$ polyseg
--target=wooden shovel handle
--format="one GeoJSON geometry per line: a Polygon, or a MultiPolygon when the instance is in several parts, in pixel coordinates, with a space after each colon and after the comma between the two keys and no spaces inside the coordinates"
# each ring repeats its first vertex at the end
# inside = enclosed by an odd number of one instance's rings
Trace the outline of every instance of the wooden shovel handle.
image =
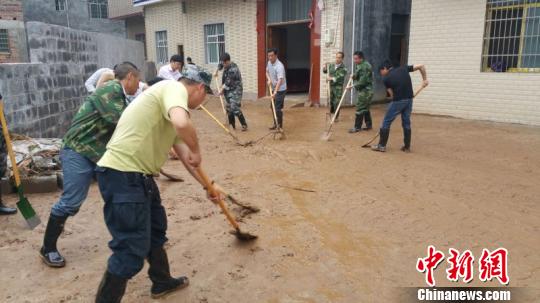
{"type": "MultiPolygon", "coordinates": [[[[271,95],[273,95],[273,91],[272,86],[268,83],[268,87],[271,98],[271,102],[274,119],[274,120],[277,126],[277,115],[275,105],[275,98],[271,95]]],[[[267,74],[267,82],[271,82],[270,81],[270,79],[267,74]]]]}
{"type": "MultiPolygon", "coordinates": [[[[220,100],[222,107],[222,109],[225,116],[227,119],[227,115],[224,103],[223,97],[220,93],[219,95],[220,100]]],[[[220,91],[221,93],[221,85],[219,83],[217,72],[217,70],[214,76],[215,76],[216,84],[219,93],[220,91]]]]}
{"type": "Polygon", "coordinates": [[[9,133],[6,120],[4,114],[4,104],[2,99],[0,99],[0,117],[2,128],[3,133],[10,160],[12,164],[12,170],[14,175],[16,186],[19,187],[21,183],[17,164],[12,145],[12,142],[9,133]]]}
{"type": "Polygon", "coordinates": [[[200,108],[207,114],[227,133],[231,136],[237,141],[239,141],[239,138],[237,137],[222,123],[207,109],[201,103],[200,108]]]}
{"type": "MultiPolygon", "coordinates": [[[[212,183],[200,166],[197,169],[197,173],[201,178],[206,189],[207,189],[211,196],[219,196],[219,194],[214,187],[212,183]]],[[[239,226],[235,219],[232,216],[226,207],[224,202],[223,199],[219,199],[218,204],[230,223],[235,229],[239,230],[239,226]]]]}

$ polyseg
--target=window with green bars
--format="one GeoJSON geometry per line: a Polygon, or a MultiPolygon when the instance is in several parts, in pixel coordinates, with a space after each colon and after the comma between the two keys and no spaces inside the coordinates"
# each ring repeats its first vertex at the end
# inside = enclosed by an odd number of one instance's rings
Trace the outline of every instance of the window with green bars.
{"type": "Polygon", "coordinates": [[[9,40],[9,34],[7,29],[0,29],[0,53],[10,53],[9,40]]]}
{"type": "Polygon", "coordinates": [[[482,61],[482,70],[487,72],[491,71],[498,72],[521,72],[528,73],[535,72],[540,72],[540,0],[487,0],[487,5],[483,48],[482,61]]]}

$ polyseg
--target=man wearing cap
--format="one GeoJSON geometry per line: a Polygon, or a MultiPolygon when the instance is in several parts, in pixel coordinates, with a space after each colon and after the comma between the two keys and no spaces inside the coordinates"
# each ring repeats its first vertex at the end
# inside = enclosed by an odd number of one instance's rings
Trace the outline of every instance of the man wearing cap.
{"type": "Polygon", "coordinates": [[[140,72],[135,66],[129,63],[123,63],[115,67],[116,80],[110,81],[103,87],[99,88],[86,99],[75,116],[71,126],[63,138],[63,146],[60,152],[60,157],[62,164],[63,178],[63,193],[57,202],[52,207],[43,240],[43,244],[39,252],[40,256],[45,264],[52,267],[63,267],[67,263],[57,248],[57,242],[63,230],[67,219],[77,214],[86,198],[92,181],[95,175],[94,170],[97,162],[105,152],[107,143],[111,137],[122,113],[128,105],[127,96],[136,92],[139,84],[140,72]]]}
{"type": "Polygon", "coordinates": [[[179,55],[173,55],[170,60],[170,63],[161,67],[158,74],[158,77],[169,80],[178,80],[182,77],[182,73],[181,72],[184,66],[184,61],[183,56],[179,55]]]}
{"type": "MultiPolygon", "coordinates": [[[[196,132],[191,120],[189,111],[198,107],[204,100],[210,90],[211,75],[199,68],[189,68],[179,81],[164,80],[154,85],[140,95],[124,112],[102,158],[97,164],[96,172],[101,194],[105,202],[104,209],[104,216],[107,227],[112,236],[109,246],[112,251],[107,267],[96,296],[96,302],[120,302],[125,290],[127,281],[138,273],[143,267],[145,258],[149,264],[148,275],[152,282],[151,297],[156,298],[185,287],[190,283],[187,277],[173,278],[170,273],[168,258],[164,246],[166,240],[167,218],[153,174],[157,174],[167,159],[167,152],[173,146],[188,171],[202,184],[201,180],[194,169],[201,164],[201,155],[196,132]]],[[[218,198],[208,196],[214,201],[218,198]]]]}

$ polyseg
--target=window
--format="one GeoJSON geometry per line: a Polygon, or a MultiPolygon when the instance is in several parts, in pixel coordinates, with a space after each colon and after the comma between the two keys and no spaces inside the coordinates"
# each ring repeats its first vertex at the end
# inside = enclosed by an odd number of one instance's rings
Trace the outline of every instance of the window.
{"type": "Polygon", "coordinates": [[[156,59],[158,64],[164,64],[168,62],[168,50],[167,35],[167,31],[157,31],[156,34],[156,59]]]}
{"type": "Polygon", "coordinates": [[[215,24],[205,25],[204,28],[205,39],[206,63],[209,64],[218,64],[220,56],[225,52],[225,45],[224,24],[223,23],[219,24],[215,24]]]}
{"type": "Polygon", "coordinates": [[[108,5],[107,0],[89,0],[88,3],[90,18],[103,19],[107,19],[108,17],[108,5]]]}
{"type": "Polygon", "coordinates": [[[66,9],[66,0],[55,0],[56,11],[65,11],[66,9]]]}
{"type": "Polygon", "coordinates": [[[540,72],[540,0],[487,0],[487,6],[482,61],[482,71],[508,72],[540,72]]]}
{"type": "Polygon", "coordinates": [[[302,21],[309,22],[309,12],[311,7],[312,1],[310,0],[267,0],[267,24],[277,24],[285,22],[298,21],[302,21]]]}
{"type": "Polygon", "coordinates": [[[9,41],[9,37],[7,29],[0,29],[0,53],[10,53],[9,41]]]}

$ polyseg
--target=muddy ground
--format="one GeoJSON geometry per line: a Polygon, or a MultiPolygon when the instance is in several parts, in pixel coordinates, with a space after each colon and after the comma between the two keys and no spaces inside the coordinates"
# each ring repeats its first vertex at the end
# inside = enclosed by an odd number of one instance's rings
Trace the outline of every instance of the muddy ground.
{"type": "MultiPolygon", "coordinates": [[[[482,249],[504,247],[509,250],[510,286],[527,288],[528,298],[522,302],[540,302],[540,266],[540,128],[418,115],[413,115],[413,154],[399,152],[402,138],[399,118],[393,126],[387,154],[380,154],[359,147],[362,143],[374,135],[376,131],[350,135],[345,131],[352,125],[353,109],[345,109],[330,143],[319,140],[325,126],[325,108],[287,108],[285,115],[286,141],[275,141],[269,136],[254,147],[238,147],[200,110],[194,114],[204,152],[203,166],[214,179],[237,198],[260,207],[262,212],[243,218],[242,228],[257,233],[261,238],[252,245],[240,246],[228,232],[229,226],[215,205],[207,201],[201,187],[191,180],[178,162],[167,162],[166,169],[186,177],[185,183],[172,183],[160,177],[159,184],[169,220],[169,241],[167,247],[173,273],[188,275],[191,281],[190,287],[155,302],[404,302],[398,295],[401,287],[425,286],[424,276],[415,270],[416,258],[424,257],[429,244],[447,253],[450,247],[461,250],[470,249],[476,257],[474,286],[498,286],[496,282],[484,284],[478,280],[477,261],[482,249]],[[296,187],[315,192],[299,191],[286,187],[296,187]]],[[[92,302],[110,252],[107,246],[110,237],[103,222],[102,203],[97,186],[93,184],[89,196],[80,213],[67,222],[66,231],[59,241],[59,246],[68,263],[64,269],[52,269],[43,265],[37,256],[44,230],[42,225],[32,232],[25,229],[20,215],[0,218],[0,302],[92,302]]],[[[267,101],[244,103],[244,111],[250,125],[249,133],[237,133],[242,140],[256,139],[266,134],[271,120],[267,101]]],[[[153,302],[149,295],[150,284],[145,268],[130,282],[123,302],[153,302]]],[[[44,222],[58,193],[28,195],[44,222]]],[[[444,262],[435,273],[438,286],[464,286],[446,281],[444,262]]],[[[380,106],[373,109],[375,124],[380,123],[384,108],[380,106]]],[[[208,107],[221,118],[219,103],[212,101],[208,107]]],[[[14,195],[5,199],[11,206],[17,201],[14,195]]]]}

